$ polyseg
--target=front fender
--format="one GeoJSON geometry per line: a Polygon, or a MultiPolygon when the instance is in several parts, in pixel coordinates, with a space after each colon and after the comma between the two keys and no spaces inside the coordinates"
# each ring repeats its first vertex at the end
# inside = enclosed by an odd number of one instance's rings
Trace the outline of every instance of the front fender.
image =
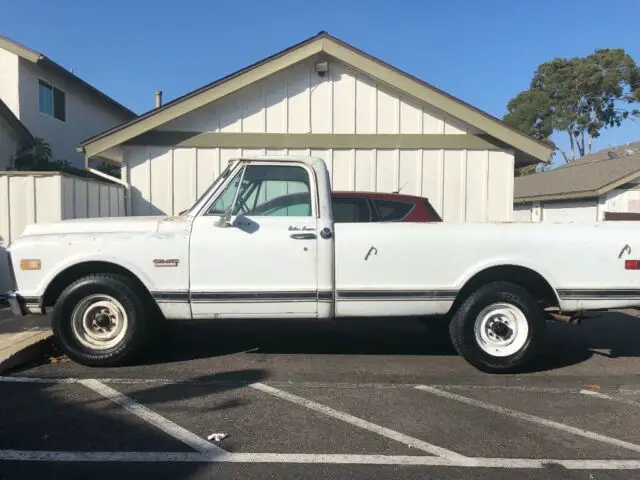
{"type": "Polygon", "coordinates": [[[70,268],[84,263],[93,262],[109,263],[125,269],[129,271],[139,279],[148,290],[152,290],[152,281],[144,272],[133,264],[122,258],[107,255],[87,254],[86,253],[65,257],[48,270],[35,287],[33,291],[24,291],[21,287],[20,290],[22,294],[34,297],[42,297],[53,280],[63,272],[70,268]]]}

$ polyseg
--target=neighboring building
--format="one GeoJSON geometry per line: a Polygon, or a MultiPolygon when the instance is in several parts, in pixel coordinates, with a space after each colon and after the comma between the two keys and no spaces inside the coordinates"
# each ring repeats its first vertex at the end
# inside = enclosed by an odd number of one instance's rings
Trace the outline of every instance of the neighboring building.
{"type": "Polygon", "coordinates": [[[536,174],[515,178],[514,209],[514,220],[520,221],[549,222],[595,222],[605,220],[605,213],[640,213],[640,141],[630,144],[599,151],[557,168],[536,174]]]}
{"type": "Polygon", "coordinates": [[[29,131],[2,100],[0,98],[0,171],[5,170],[12,165],[12,160],[17,150],[20,145],[29,145],[34,141],[33,137],[29,131]]]}
{"type": "Polygon", "coordinates": [[[0,99],[29,130],[33,136],[42,138],[51,145],[53,152],[53,160],[68,160],[76,167],[84,167],[84,157],[76,151],[78,143],[88,137],[120,123],[126,122],[135,117],[135,113],[105,95],[44,55],[0,35],[0,99]]]}
{"type": "Polygon", "coordinates": [[[549,160],[552,150],[551,146],[514,130],[499,120],[321,31],[307,40],[85,141],[81,145],[88,161],[109,161],[123,166],[123,176],[132,188],[127,200],[129,213],[136,215],[156,213],[175,214],[188,207],[203,193],[230,158],[243,155],[272,154],[314,155],[324,159],[330,171],[333,190],[398,191],[426,196],[446,221],[498,221],[511,219],[513,207],[513,167],[549,160]]]}

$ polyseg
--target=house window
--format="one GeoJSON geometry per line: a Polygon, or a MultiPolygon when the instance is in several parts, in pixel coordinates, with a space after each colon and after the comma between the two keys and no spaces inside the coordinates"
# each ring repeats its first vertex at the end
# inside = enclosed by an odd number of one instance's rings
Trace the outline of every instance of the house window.
{"type": "Polygon", "coordinates": [[[66,116],[65,93],[61,90],[42,80],[38,80],[39,100],[39,111],[44,114],[51,116],[61,121],[66,121],[66,116]]]}

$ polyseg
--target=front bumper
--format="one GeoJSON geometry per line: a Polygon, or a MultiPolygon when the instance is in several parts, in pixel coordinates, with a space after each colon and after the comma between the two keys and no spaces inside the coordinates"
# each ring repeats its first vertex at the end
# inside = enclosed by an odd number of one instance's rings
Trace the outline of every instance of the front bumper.
{"type": "Polygon", "coordinates": [[[44,313],[41,303],[39,298],[25,298],[15,291],[11,291],[7,293],[7,298],[11,311],[15,316],[36,315],[40,315],[44,313]]]}
{"type": "Polygon", "coordinates": [[[19,316],[23,316],[27,314],[26,304],[24,300],[16,291],[11,291],[7,293],[7,300],[9,304],[11,310],[14,315],[19,316]]]}

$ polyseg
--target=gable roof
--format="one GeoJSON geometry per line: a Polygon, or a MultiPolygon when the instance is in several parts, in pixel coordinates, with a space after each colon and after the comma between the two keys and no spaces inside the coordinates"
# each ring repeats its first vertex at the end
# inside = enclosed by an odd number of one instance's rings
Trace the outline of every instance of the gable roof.
{"type": "Polygon", "coordinates": [[[522,152],[533,162],[541,161],[548,162],[553,149],[552,145],[529,136],[509,126],[500,120],[440,90],[435,87],[349,45],[325,32],[320,32],[315,36],[229,75],[175,99],[128,122],[112,128],[82,142],[79,149],[84,151],[87,158],[97,155],[226,95],[312,56],[322,52],[373,77],[377,80],[438,108],[522,152]]]}
{"type": "Polygon", "coordinates": [[[0,117],[4,119],[15,132],[19,139],[23,142],[30,145],[34,142],[34,137],[24,124],[20,121],[5,103],[0,98],[0,117]]]}
{"type": "Polygon", "coordinates": [[[519,203],[546,200],[563,200],[585,198],[595,198],[630,181],[640,177],[640,141],[611,149],[604,149],[563,166],[536,174],[518,177],[514,181],[514,202],[519,203]]]}
{"type": "Polygon", "coordinates": [[[78,77],[74,74],[41,53],[19,43],[4,36],[0,35],[0,48],[4,49],[20,57],[45,69],[62,76],[71,82],[87,90],[111,106],[119,110],[124,114],[130,117],[135,117],[136,113],[129,109],[78,77]]]}

